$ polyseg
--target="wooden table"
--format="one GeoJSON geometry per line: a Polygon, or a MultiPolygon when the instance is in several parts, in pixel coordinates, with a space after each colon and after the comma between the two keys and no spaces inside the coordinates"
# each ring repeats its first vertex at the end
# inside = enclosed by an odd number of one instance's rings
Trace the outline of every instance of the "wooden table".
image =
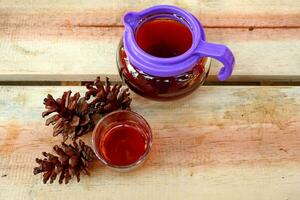
{"type": "MultiPolygon", "coordinates": [[[[49,92],[58,98],[64,90],[85,91],[80,85],[81,81],[93,80],[96,75],[108,76],[119,82],[115,61],[115,50],[123,31],[121,18],[125,11],[139,10],[162,2],[157,0],[145,1],[129,0],[98,0],[90,1],[68,0],[61,1],[45,0],[0,0],[0,107],[0,199],[123,199],[219,199],[262,199],[299,200],[300,194],[300,2],[293,0],[275,0],[255,1],[251,0],[187,1],[167,0],[163,3],[177,5],[190,11],[199,18],[205,27],[209,41],[227,44],[236,55],[237,64],[232,77],[225,83],[219,83],[216,78],[218,68],[217,63],[213,63],[213,69],[208,79],[207,86],[202,87],[186,98],[171,102],[160,103],[147,100],[133,94],[132,109],[141,114],[148,120],[153,130],[154,144],[150,157],[142,168],[128,173],[117,173],[105,168],[97,161],[92,164],[91,177],[83,177],[79,185],[74,181],[67,185],[43,185],[40,176],[33,176],[34,159],[43,151],[50,151],[52,146],[61,140],[51,137],[52,127],[44,127],[44,119],[40,116],[44,109],[42,101],[49,92]]],[[[90,144],[90,135],[84,138],[90,144]]]]}

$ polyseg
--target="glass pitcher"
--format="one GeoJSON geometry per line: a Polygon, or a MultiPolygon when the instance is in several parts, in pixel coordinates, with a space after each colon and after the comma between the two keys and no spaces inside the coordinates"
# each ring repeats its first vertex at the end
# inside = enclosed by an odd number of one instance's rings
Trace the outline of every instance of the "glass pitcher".
{"type": "Polygon", "coordinates": [[[117,50],[117,64],[120,75],[131,90],[144,97],[156,100],[169,100],[185,96],[204,83],[209,72],[210,64],[210,58],[218,59],[223,65],[219,72],[218,77],[219,81],[224,81],[231,76],[235,62],[234,56],[229,48],[224,45],[210,43],[206,42],[204,29],[198,20],[190,13],[178,7],[166,5],[158,5],[144,10],[140,12],[129,12],[125,14],[123,21],[125,28],[123,36],[117,50]]]}

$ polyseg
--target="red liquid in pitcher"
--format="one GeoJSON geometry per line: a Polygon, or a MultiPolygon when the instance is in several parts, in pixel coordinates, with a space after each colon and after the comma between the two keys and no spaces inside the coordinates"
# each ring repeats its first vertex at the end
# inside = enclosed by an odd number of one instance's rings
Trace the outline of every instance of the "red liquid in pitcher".
{"type": "Polygon", "coordinates": [[[154,56],[159,57],[163,57],[165,58],[178,56],[184,53],[191,47],[192,43],[192,34],[188,27],[181,23],[175,20],[169,19],[155,19],[144,23],[137,29],[135,37],[138,45],[146,52],[154,56]]]}
{"type": "Polygon", "coordinates": [[[100,143],[100,150],[105,160],[109,163],[114,165],[123,166],[129,165],[137,161],[145,152],[147,147],[144,136],[142,134],[140,129],[134,126],[127,124],[123,124],[114,127],[108,131],[105,135],[103,139],[100,143]]]}

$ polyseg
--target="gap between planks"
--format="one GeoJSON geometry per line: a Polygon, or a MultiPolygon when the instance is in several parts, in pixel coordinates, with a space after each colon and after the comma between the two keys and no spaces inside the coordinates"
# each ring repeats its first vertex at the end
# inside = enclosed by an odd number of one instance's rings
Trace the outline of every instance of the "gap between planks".
{"type": "MultiPolygon", "coordinates": [[[[0,81],[0,86],[83,86],[87,83],[90,82],[88,81],[0,81]]],[[[267,82],[222,82],[206,81],[203,86],[300,86],[300,82],[271,82],[265,81],[267,82]]],[[[122,81],[112,79],[111,81],[113,84],[116,83],[120,83],[125,84],[121,82],[122,81]]],[[[90,81],[91,83],[93,80],[90,81]]]]}
{"type": "MultiPolygon", "coordinates": [[[[300,28],[300,25],[296,25],[286,26],[287,25],[274,26],[270,25],[266,26],[245,26],[235,25],[237,26],[229,25],[219,25],[213,26],[207,25],[203,25],[204,28],[220,28],[239,29],[249,29],[247,30],[252,31],[255,29],[291,29],[300,28]]],[[[96,24],[74,24],[73,27],[92,28],[122,28],[125,26],[121,25],[114,25],[96,24]]],[[[64,27],[66,27],[65,25],[64,27]]]]}

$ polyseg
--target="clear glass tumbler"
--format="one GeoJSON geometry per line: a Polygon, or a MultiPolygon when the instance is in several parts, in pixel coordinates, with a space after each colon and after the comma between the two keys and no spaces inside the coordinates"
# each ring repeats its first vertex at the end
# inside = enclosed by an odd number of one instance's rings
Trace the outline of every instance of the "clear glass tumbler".
{"type": "Polygon", "coordinates": [[[111,113],[100,119],[93,132],[92,140],[93,146],[94,151],[99,160],[106,166],[112,169],[119,171],[127,171],[135,168],[139,166],[144,162],[148,155],[151,149],[152,143],[152,132],[150,127],[146,120],[141,116],[134,112],[126,110],[119,110],[111,113]],[[132,163],[120,164],[117,163],[111,159],[106,155],[115,155],[116,158],[122,159],[127,156],[131,157],[133,153],[136,159],[132,163]],[[144,148],[141,154],[134,154],[138,151],[134,151],[140,146],[144,148]],[[117,129],[121,130],[115,133],[112,137],[108,135],[113,132],[117,129]],[[144,141],[141,146],[138,144],[144,141]],[[123,152],[128,150],[129,147],[129,152],[123,152]],[[132,133],[132,137],[129,135],[132,133]],[[109,143],[106,141],[112,141],[109,143]],[[136,135],[137,133],[141,136],[136,135]]]}

